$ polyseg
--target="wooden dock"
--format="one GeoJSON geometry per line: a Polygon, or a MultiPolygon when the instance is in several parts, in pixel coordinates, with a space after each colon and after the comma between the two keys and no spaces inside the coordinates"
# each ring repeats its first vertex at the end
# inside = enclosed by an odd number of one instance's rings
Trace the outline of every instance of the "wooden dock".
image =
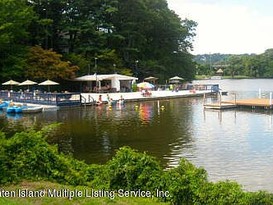
{"type": "Polygon", "coordinates": [[[238,106],[245,107],[257,108],[256,107],[267,109],[272,109],[273,107],[273,100],[261,98],[257,98],[253,99],[244,99],[233,101],[223,101],[226,103],[232,103],[238,106]]]}
{"type": "Polygon", "coordinates": [[[273,109],[273,100],[260,98],[256,98],[258,99],[243,99],[239,100],[223,101],[218,102],[220,103],[208,104],[204,104],[204,108],[213,109],[229,109],[237,107],[250,107],[254,109],[254,108],[273,109]]]}

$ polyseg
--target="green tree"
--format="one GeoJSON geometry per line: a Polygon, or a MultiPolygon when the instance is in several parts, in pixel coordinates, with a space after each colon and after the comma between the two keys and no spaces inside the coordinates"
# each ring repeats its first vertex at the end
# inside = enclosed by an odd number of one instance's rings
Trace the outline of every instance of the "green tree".
{"type": "Polygon", "coordinates": [[[180,73],[184,74],[186,78],[192,78],[192,74],[185,71],[185,67],[194,73],[194,65],[190,63],[192,56],[187,52],[192,48],[191,41],[194,34],[194,29],[196,23],[187,19],[182,21],[174,12],[169,9],[165,0],[151,0],[145,1],[143,0],[131,1],[120,0],[119,3],[118,12],[114,14],[113,23],[116,32],[122,37],[117,50],[123,59],[126,66],[134,70],[134,73],[140,78],[157,73],[162,77],[167,78],[175,74],[180,73]],[[135,63],[137,59],[139,62],[137,67],[135,63]]]}
{"type": "Polygon", "coordinates": [[[31,7],[27,6],[26,1],[22,0],[1,0],[0,3],[0,76],[4,78],[17,77],[22,76],[23,68],[23,63],[25,48],[29,34],[27,30],[31,22],[35,17],[35,15],[31,7]]]}
{"type": "Polygon", "coordinates": [[[31,48],[27,59],[27,65],[25,73],[26,77],[36,79],[55,79],[59,78],[64,79],[71,78],[75,77],[75,73],[78,69],[78,67],[77,66],[73,66],[70,62],[65,61],[61,61],[62,55],[55,52],[51,50],[45,50],[40,47],[41,46],[36,46],[31,48]]]}
{"type": "MultiPolygon", "coordinates": [[[[12,56],[17,59],[9,60],[10,64],[2,60],[0,65],[2,64],[0,72],[12,76],[22,74],[24,66],[24,53],[23,49],[19,49],[18,45],[23,47],[39,45],[46,50],[51,49],[58,53],[65,54],[64,56],[74,62],[78,62],[81,69],[79,73],[85,73],[90,70],[105,73],[119,72],[124,73],[133,73],[141,79],[149,75],[156,75],[165,79],[174,75],[180,75],[187,79],[192,79],[195,73],[195,66],[192,62],[192,56],[188,53],[192,48],[192,40],[194,36],[196,22],[187,19],[182,20],[172,11],[168,7],[166,0],[98,0],[94,1],[84,0],[75,1],[71,0],[66,1],[62,0],[38,0],[26,1],[20,0],[20,4],[24,5],[26,14],[22,15],[24,18],[19,26],[15,27],[19,32],[14,28],[13,33],[18,41],[11,42],[11,44],[6,44],[6,49],[12,49],[12,56]],[[16,62],[13,71],[15,72],[9,72],[11,62],[16,62]],[[92,70],[95,66],[94,58],[98,59],[97,70],[92,70]],[[28,33],[31,33],[30,39],[26,42],[25,38],[28,33]],[[17,52],[22,55],[13,55],[17,52]],[[6,69],[3,72],[4,64],[6,69]],[[37,13],[33,13],[32,8],[37,13]]],[[[4,9],[1,6],[0,18],[4,23],[6,18],[4,9]]],[[[15,11],[21,7],[17,3],[15,9],[6,6],[7,12],[15,11]]],[[[2,42],[6,42],[5,38],[11,38],[7,34],[0,37],[0,47],[2,42]]],[[[13,2],[14,7],[16,0],[3,0],[1,3],[8,5],[9,2],[13,2]]],[[[10,59],[5,56],[0,59],[10,59]]],[[[5,55],[10,54],[7,51],[5,55]]]]}

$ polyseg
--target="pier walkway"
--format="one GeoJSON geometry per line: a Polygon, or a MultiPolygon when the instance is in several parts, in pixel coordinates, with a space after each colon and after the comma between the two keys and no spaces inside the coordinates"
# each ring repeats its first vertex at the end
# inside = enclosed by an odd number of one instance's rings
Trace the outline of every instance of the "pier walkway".
{"type": "Polygon", "coordinates": [[[259,98],[255,98],[253,99],[244,99],[236,100],[224,101],[220,101],[216,103],[204,104],[204,108],[213,109],[229,109],[239,107],[249,107],[253,109],[258,108],[269,109],[273,109],[273,100],[269,99],[259,98]]]}
{"type": "Polygon", "coordinates": [[[233,101],[223,101],[223,103],[228,103],[233,104],[237,106],[248,107],[254,108],[258,107],[266,109],[272,109],[273,107],[273,100],[271,99],[259,98],[253,99],[244,99],[233,101]]]}

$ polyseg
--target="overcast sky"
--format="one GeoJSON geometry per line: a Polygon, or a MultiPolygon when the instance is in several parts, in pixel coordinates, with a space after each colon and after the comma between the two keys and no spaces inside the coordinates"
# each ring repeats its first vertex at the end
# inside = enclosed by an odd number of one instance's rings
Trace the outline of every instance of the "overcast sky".
{"type": "Polygon", "coordinates": [[[255,53],[259,54],[264,52],[267,48],[273,48],[273,0],[167,0],[170,8],[183,19],[186,18],[196,21],[198,24],[196,31],[197,36],[194,39],[194,49],[193,54],[205,54],[213,53],[234,54],[255,53]]]}

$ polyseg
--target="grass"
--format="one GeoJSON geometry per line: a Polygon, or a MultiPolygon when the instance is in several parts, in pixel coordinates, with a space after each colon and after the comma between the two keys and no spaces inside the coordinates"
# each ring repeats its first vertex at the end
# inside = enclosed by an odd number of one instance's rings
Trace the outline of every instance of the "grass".
{"type": "Polygon", "coordinates": [[[81,197],[75,197],[69,200],[68,197],[49,197],[46,195],[42,197],[19,197],[19,191],[26,190],[30,191],[52,190],[56,189],[57,190],[69,190],[73,191],[77,190],[83,193],[87,190],[91,191],[91,187],[75,187],[57,184],[58,183],[54,183],[42,181],[36,182],[24,181],[19,184],[6,186],[0,188],[0,193],[2,189],[3,190],[8,191],[13,191],[16,193],[16,197],[4,197],[0,195],[0,204],[11,205],[59,205],[59,204],[66,205],[126,205],[168,205],[168,203],[159,202],[156,198],[127,197],[116,197],[112,199],[108,197],[96,197],[98,198],[87,197],[84,195],[81,197]]]}

